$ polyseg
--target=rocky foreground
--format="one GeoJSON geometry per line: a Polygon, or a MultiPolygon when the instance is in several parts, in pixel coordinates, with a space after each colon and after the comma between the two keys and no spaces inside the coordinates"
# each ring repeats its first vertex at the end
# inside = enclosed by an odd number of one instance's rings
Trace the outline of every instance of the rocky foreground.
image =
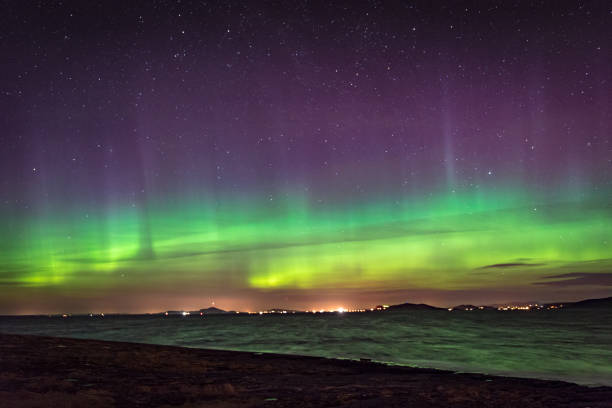
{"type": "Polygon", "coordinates": [[[194,349],[176,347],[103,341],[0,334],[0,407],[236,407],[496,407],[554,407],[591,408],[612,407],[612,387],[591,388],[563,382],[501,377],[473,374],[456,374],[445,371],[388,366],[377,363],[270,354],[194,349]]]}

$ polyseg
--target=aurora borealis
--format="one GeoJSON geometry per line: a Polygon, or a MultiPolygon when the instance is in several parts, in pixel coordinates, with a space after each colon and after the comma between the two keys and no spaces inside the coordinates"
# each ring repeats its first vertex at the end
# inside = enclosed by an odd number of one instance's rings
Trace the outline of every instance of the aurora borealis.
{"type": "Polygon", "coordinates": [[[558,301],[610,295],[612,271],[612,71],[612,8],[604,2],[568,3],[563,2],[432,5],[427,2],[240,2],[206,3],[193,1],[17,2],[4,2],[2,17],[0,95],[0,313],[38,313],[106,311],[140,312],[206,307],[212,302],[226,309],[354,307],[410,301],[442,305],[530,300],[558,301]]]}

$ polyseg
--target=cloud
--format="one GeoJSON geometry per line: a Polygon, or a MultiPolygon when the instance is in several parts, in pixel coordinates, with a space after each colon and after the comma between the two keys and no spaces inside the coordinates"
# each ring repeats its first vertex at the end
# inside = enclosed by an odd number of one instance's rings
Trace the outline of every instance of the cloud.
{"type": "Polygon", "coordinates": [[[550,281],[538,282],[532,283],[535,285],[560,286],[596,285],[599,286],[612,286],[612,272],[593,273],[587,272],[576,272],[572,273],[569,273],[557,275],[546,276],[542,278],[550,281]]]}
{"type": "Polygon", "coordinates": [[[0,265],[0,286],[28,286],[28,282],[25,281],[21,278],[28,272],[26,267],[12,265],[7,267],[6,265],[0,265]]]}
{"type": "Polygon", "coordinates": [[[511,263],[502,263],[487,265],[483,266],[477,269],[488,269],[501,268],[522,267],[527,267],[542,266],[546,264],[542,263],[532,263],[518,262],[515,262],[511,263]]]}
{"type": "Polygon", "coordinates": [[[4,281],[0,280],[0,287],[7,286],[14,286],[18,287],[25,286],[32,286],[27,283],[28,282],[16,281],[4,281]]]}

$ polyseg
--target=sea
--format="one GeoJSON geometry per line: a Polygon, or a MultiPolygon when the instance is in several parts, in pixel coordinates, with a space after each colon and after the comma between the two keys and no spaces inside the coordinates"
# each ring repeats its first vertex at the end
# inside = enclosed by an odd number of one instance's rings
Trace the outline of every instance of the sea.
{"type": "Polygon", "coordinates": [[[347,359],[367,359],[388,364],[520,377],[561,380],[592,386],[612,385],[612,310],[567,309],[534,311],[471,311],[413,310],[355,313],[234,315],[148,316],[132,316],[14,317],[0,317],[0,333],[29,334],[146,343],[198,348],[265,352],[347,359]]]}

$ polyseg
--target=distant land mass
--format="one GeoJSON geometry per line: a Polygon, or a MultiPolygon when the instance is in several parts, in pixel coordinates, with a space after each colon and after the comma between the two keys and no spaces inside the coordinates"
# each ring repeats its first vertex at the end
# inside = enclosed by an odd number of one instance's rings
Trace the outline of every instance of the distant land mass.
{"type": "Polygon", "coordinates": [[[485,306],[481,305],[479,306],[468,304],[461,304],[463,305],[452,306],[454,307],[448,309],[453,310],[462,310],[466,311],[481,310],[497,310],[497,308],[492,306],[485,306]]]}
{"type": "Polygon", "coordinates": [[[612,308],[612,297],[605,297],[607,298],[590,299],[574,302],[564,302],[546,304],[545,306],[554,306],[566,308],[582,308],[589,309],[612,308]]]}
{"type": "MultiPolygon", "coordinates": [[[[524,310],[577,309],[612,309],[612,297],[591,299],[572,302],[538,303],[515,302],[508,304],[502,304],[494,306],[488,305],[483,305],[463,304],[447,308],[438,307],[422,303],[404,303],[387,306],[379,305],[371,309],[356,310],[359,312],[408,311],[438,311],[442,310],[455,311],[486,311],[503,310],[501,311],[524,310]]],[[[214,307],[210,307],[193,312],[168,311],[165,315],[178,315],[182,314],[199,315],[229,315],[238,313],[234,311],[227,311],[214,307]]],[[[278,307],[255,313],[262,314],[296,314],[311,313],[313,312],[279,308],[278,307]]],[[[320,311],[316,313],[334,313],[345,312],[345,310],[330,310],[326,311],[320,311]]]]}
{"type": "Polygon", "coordinates": [[[236,313],[234,312],[227,311],[214,307],[208,307],[210,308],[200,309],[200,312],[206,315],[209,314],[227,314],[236,313]]]}
{"type": "Polygon", "coordinates": [[[502,304],[494,306],[486,305],[479,305],[463,304],[449,308],[448,310],[468,311],[481,310],[537,310],[560,309],[612,309],[612,297],[605,298],[590,299],[573,302],[565,302],[543,303],[539,304],[536,302],[515,302],[508,304],[502,304]]]}
{"type": "Polygon", "coordinates": [[[592,299],[570,302],[536,303],[515,302],[495,305],[483,305],[463,304],[447,308],[437,307],[422,303],[417,304],[408,302],[394,305],[379,305],[370,309],[347,310],[343,309],[333,310],[306,311],[278,308],[268,309],[264,311],[251,312],[228,311],[215,307],[210,307],[192,311],[175,310],[153,313],[138,313],[134,314],[126,313],[88,313],[76,314],[68,313],[36,315],[43,316],[75,317],[80,316],[99,317],[124,316],[128,315],[139,316],[189,316],[251,314],[294,314],[317,313],[371,312],[398,311],[440,311],[444,310],[453,311],[496,311],[531,310],[588,309],[612,309],[612,295],[611,297],[592,299]]]}
{"type": "Polygon", "coordinates": [[[386,310],[392,311],[397,310],[446,310],[443,308],[437,307],[421,303],[422,304],[406,303],[401,303],[403,304],[392,305],[385,309],[386,310]]]}

